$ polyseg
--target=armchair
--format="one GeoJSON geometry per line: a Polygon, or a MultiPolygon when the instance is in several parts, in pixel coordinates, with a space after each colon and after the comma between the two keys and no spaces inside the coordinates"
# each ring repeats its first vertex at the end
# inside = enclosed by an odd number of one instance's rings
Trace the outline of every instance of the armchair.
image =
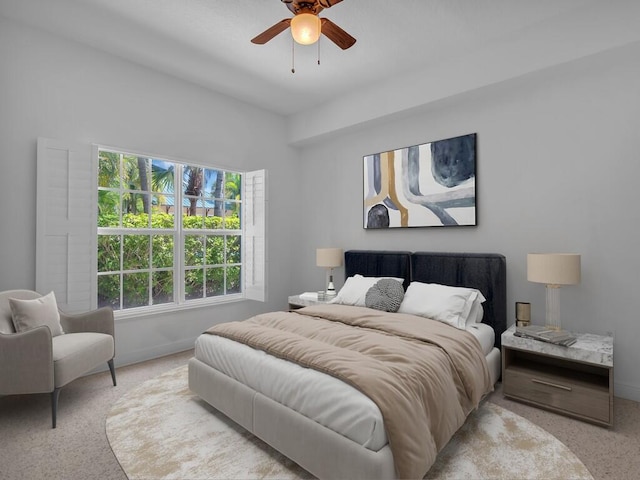
{"type": "Polygon", "coordinates": [[[106,307],[82,314],[71,315],[60,312],[60,323],[64,334],[53,336],[49,327],[45,325],[39,326],[25,331],[17,332],[14,326],[9,299],[32,300],[42,297],[39,293],[28,290],[11,290],[0,293],[0,395],[43,393],[51,393],[52,428],[56,428],[57,407],[60,389],[68,383],[89,372],[104,362],[108,363],[113,383],[116,387],[116,378],[113,360],[115,351],[113,311],[106,307]]]}

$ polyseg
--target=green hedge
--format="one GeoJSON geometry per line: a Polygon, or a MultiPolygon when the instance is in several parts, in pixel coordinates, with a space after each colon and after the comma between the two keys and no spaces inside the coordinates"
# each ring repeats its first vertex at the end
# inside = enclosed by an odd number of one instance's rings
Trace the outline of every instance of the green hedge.
{"type": "MultiPolygon", "coordinates": [[[[152,304],[173,302],[173,235],[152,234],[98,235],[98,272],[120,271],[120,242],[123,241],[123,270],[147,269],[151,266],[163,271],[132,273],[123,275],[124,308],[149,305],[149,275],[151,275],[152,304]],[[154,257],[149,256],[150,246],[154,257]]],[[[227,235],[226,250],[227,261],[224,265],[225,235],[211,235],[189,234],[187,230],[196,228],[238,230],[241,226],[239,217],[212,217],[184,216],[183,223],[185,234],[185,265],[189,267],[185,273],[185,297],[191,299],[221,295],[225,293],[225,270],[226,274],[226,293],[241,292],[240,266],[228,265],[241,262],[241,237],[237,235],[227,235]]],[[[159,213],[146,214],[123,214],[122,228],[148,228],[150,219],[152,228],[163,229],[173,229],[174,215],[159,213]]],[[[98,302],[100,306],[108,305],[119,309],[120,274],[98,276],[98,302]]],[[[118,215],[100,214],[98,220],[98,227],[119,227],[118,215]]]]}

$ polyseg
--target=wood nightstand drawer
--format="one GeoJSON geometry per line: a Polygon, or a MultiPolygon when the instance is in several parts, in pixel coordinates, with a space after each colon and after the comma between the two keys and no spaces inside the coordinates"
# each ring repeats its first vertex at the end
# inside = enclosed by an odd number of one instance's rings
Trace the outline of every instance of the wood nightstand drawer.
{"type": "Polygon", "coordinates": [[[576,343],[568,347],[555,345],[521,337],[515,335],[515,325],[502,333],[502,371],[503,393],[507,397],[562,414],[611,428],[614,422],[613,381],[613,337],[588,334],[574,334],[577,338],[576,343]]]}
{"type": "Polygon", "coordinates": [[[611,423],[610,412],[610,395],[606,386],[561,375],[549,375],[542,372],[518,367],[514,367],[506,369],[504,383],[504,394],[508,396],[536,404],[540,406],[561,410],[567,413],[585,417],[608,424],[611,423]]]}

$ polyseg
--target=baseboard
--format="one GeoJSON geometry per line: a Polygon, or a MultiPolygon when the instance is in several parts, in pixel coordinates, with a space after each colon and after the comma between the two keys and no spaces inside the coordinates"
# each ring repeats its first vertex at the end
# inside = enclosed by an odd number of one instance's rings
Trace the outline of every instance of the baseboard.
{"type": "Polygon", "coordinates": [[[132,352],[126,352],[119,355],[116,349],[116,352],[115,362],[117,366],[122,366],[137,363],[148,360],[180,352],[194,348],[196,337],[192,338],[184,339],[167,344],[154,346],[149,348],[132,352]]]}
{"type": "Polygon", "coordinates": [[[638,402],[640,402],[640,387],[626,384],[618,382],[614,382],[614,396],[638,402]]]}
{"type": "MultiPolygon", "coordinates": [[[[114,361],[116,367],[120,367],[145,361],[189,350],[194,348],[196,337],[184,339],[170,343],[151,347],[131,352],[119,353],[116,346],[116,355],[114,361]]],[[[89,374],[96,373],[109,370],[106,364],[88,373],[89,374]]]]}

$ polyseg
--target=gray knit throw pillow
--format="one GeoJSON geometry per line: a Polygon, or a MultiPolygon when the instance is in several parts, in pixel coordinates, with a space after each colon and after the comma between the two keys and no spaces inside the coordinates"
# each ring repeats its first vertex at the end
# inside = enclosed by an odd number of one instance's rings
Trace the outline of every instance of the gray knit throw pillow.
{"type": "Polygon", "coordinates": [[[381,279],[368,290],[365,297],[365,303],[366,307],[388,312],[397,312],[404,297],[404,290],[402,284],[396,280],[390,279],[381,279]]]}

